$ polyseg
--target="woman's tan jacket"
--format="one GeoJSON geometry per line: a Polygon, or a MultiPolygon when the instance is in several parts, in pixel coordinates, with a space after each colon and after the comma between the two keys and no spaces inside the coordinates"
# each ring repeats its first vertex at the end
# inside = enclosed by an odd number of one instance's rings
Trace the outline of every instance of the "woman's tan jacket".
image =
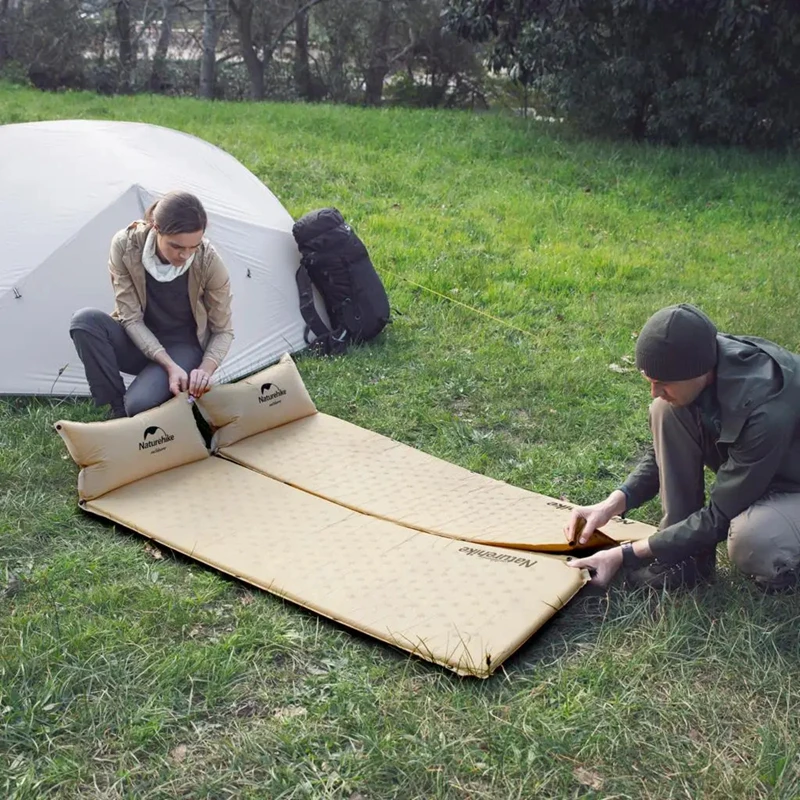
{"type": "MultiPolygon", "coordinates": [[[[155,354],[165,349],[145,324],[143,319],[146,306],[146,281],[142,253],[149,229],[146,223],[138,221],[113,236],[109,259],[109,269],[115,296],[115,308],[111,316],[119,321],[131,339],[147,358],[152,359],[155,354]]],[[[212,360],[219,366],[227,353],[234,337],[232,328],[230,283],[227,269],[212,245],[204,240],[196,252],[194,260],[189,269],[188,288],[190,302],[196,322],[198,341],[204,349],[204,357],[212,360]]]]}

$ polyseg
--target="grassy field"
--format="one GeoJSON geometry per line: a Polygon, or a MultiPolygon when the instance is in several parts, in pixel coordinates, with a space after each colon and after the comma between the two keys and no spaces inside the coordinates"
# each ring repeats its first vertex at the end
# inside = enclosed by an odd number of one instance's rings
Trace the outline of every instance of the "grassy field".
{"type": "MultiPolygon", "coordinates": [[[[75,499],[76,470],[51,426],[58,418],[98,419],[90,405],[6,397],[0,401],[0,797],[11,798],[290,798],[506,800],[512,798],[800,798],[800,615],[796,597],[763,597],[723,563],[718,583],[690,594],[650,598],[613,589],[607,597],[579,597],[489,681],[461,679],[165,551],[158,560],[142,538],[80,514],[75,499]]],[[[79,94],[46,95],[0,87],[0,123],[74,117],[142,120],[192,132],[230,151],[270,187],[294,216],[323,205],[337,205],[365,240],[388,288],[397,318],[381,341],[336,361],[301,357],[298,365],[320,410],[342,417],[479,472],[573,502],[599,500],[623,478],[647,441],[648,387],[630,366],[637,331],[650,313],[668,302],[695,301],[728,332],[758,334],[800,351],[800,164],[795,156],[597,143],[524,120],[456,113],[280,105],[231,105],[159,98],[108,98],[79,94]],[[413,281],[498,318],[496,322],[407,282],[413,281]]],[[[659,511],[652,503],[633,515],[655,523],[659,511]]]]}

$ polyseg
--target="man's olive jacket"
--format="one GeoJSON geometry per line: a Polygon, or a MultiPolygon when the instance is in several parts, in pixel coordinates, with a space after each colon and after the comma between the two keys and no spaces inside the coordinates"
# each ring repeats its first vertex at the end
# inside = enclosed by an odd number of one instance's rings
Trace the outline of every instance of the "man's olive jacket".
{"type": "MultiPolygon", "coordinates": [[[[719,433],[712,438],[719,466],[708,504],[685,519],[654,534],[649,540],[653,553],[659,560],[668,563],[676,562],[700,550],[712,547],[727,537],[730,521],[766,494],[774,492],[800,492],[800,357],[773,343],[756,337],[741,337],[719,334],[715,386],[719,420],[719,433]]],[[[637,507],[659,493],[659,474],[652,445],[621,488],[628,498],[627,510],[637,507]]]]}

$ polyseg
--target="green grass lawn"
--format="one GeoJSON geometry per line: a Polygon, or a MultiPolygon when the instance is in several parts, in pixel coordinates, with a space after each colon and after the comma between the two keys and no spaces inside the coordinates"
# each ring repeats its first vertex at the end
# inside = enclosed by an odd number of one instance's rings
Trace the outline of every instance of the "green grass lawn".
{"type": "MultiPolygon", "coordinates": [[[[608,597],[578,597],[490,680],[462,679],[166,551],[158,559],[141,537],[81,514],[76,505],[76,469],[51,426],[58,418],[99,419],[89,404],[6,397],[0,401],[0,796],[7,798],[464,798],[800,798],[800,614],[796,597],[763,597],[723,563],[718,583],[689,595],[655,598],[612,591],[608,597]]],[[[487,475],[573,502],[598,501],[623,478],[647,442],[648,387],[630,366],[637,331],[653,310],[676,301],[696,302],[727,332],[758,334],[800,351],[800,164],[796,157],[593,142],[521,119],[453,113],[294,105],[239,105],[145,97],[107,98],[84,94],[47,95],[0,87],[0,123],[72,117],[144,120],[196,134],[230,151],[267,184],[295,217],[322,205],[337,205],[366,242],[387,286],[397,317],[383,339],[336,361],[301,357],[298,366],[319,408],[487,475]],[[498,318],[496,322],[407,282],[420,284],[498,318]]],[[[659,509],[652,504],[633,515],[656,523],[659,509]]]]}

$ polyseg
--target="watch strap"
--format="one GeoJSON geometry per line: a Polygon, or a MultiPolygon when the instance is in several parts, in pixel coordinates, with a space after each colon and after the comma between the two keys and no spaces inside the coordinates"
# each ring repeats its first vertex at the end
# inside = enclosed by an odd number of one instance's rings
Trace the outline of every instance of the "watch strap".
{"type": "Polygon", "coordinates": [[[627,542],[622,545],[622,556],[623,558],[622,563],[625,568],[632,569],[640,567],[642,563],[642,560],[634,551],[632,542],[627,542]]]}

